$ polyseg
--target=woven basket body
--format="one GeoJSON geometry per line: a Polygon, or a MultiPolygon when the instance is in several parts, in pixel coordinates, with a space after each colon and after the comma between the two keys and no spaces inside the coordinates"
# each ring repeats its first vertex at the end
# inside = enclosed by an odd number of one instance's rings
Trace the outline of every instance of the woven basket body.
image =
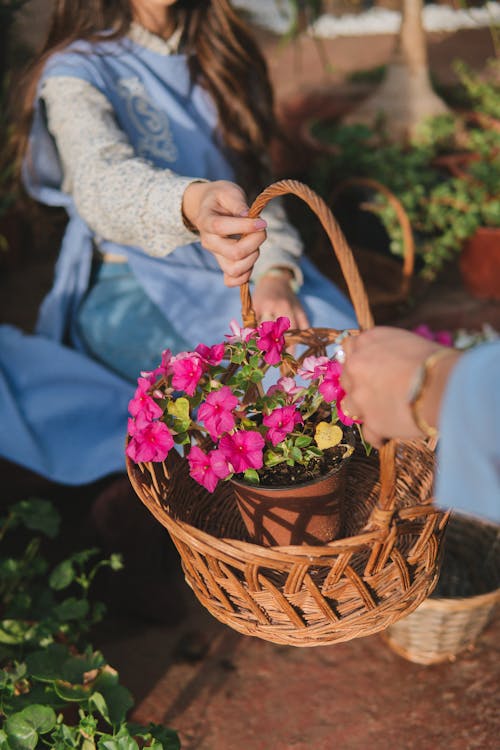
{"type": "MultiPolygon", "coordinates": [[[[164,464],[135,464],[127,459],[127,467],[133,487],[142,501],[169,532],[181,556],[185,577],[200,602],[220,621],[242,633],[278,643],[299,646],[326,645],[381,631],[416,608],[432,591],[438,579],[441,543],[448,516],[431,505],[435,453],[425,442],[391,443],[368,457],[359,445],[350,462],[347,480],[343,537],[327,544],[265,547],[251,542],[238,510],[230,483],[221,483],[212,495],[190,478],[187,462],[172,450],[164,464]]],[[[282,181],[264,191],[251,207],[249,216],[257,216],[270,198],[290,192],[303,199],[318,216],[336,252],[361,328],[370,328],[373,322],[366,294],[351,252],[327,205],[307,187],[294,181],[282,181]]],[[[310,329],[290,333],[288,341],[302,345],[302,356],[326,354],[326,346],[334,341],[339,332],[331,329],[310,329]]],[[[256,325],[247,284],[241,288],[243,325],[256,325]]]]}
{"type": "Polygon", "coordinates": [[[444,554],[440,578],[434,594],[420,605],[416,611],[394,624],[383,635],[393,650],[413,662],[424,664],[430,664],[454,659],[456,655],[473,645],[491,618],[500,600],[500,526],[458,514],[453,514],[449,523],[444,545],[444,554]]]}

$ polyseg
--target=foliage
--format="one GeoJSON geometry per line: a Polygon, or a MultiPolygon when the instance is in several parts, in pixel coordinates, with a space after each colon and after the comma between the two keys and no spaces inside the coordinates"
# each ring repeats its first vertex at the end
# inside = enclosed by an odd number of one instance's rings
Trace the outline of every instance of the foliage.
{"type": "MultiPolygon", "coordinates": [[[[342,425],[352,425],[354,421],[343,413],[341,404],[345,394],[340,385],[341,364],[334,358],[309,356],[301,364],[285,348],[285,333],[291,325],[287,317],[281,317],[274,321],[265,321],[256,329],[241,329],[234,320],[231,324],[233,335],[226,336],[227,342],[210,347],[200,344],[194,352],[184,352],[174,356],[167,349],[163,354],[161,365],[152,372],[142,374],[130,406],[128,456],[135,462],[163,461],[176,444],[185,446],[192,477],[212,493],[219,481],[241,473],[247,481],[258,482],[260,470],[282,464],[305,466],[314,459],[323,456],[324,451],[337,445],[344,445],[342,425]],[[264,393],[261,382],[270,368],[280,368],[288,373],[264,393]]],[[[344,454],[352,450],[346,444],[344,454]]]]}
{"type": "Polygon", "coordinates": [[[495,118],[500,120],[500,60],[496,57],[488,61],[487,70],[488,76],[480,76],[474,71],[463,61],[459,60],[454,63],[453,67],[458,77],[463,90],[463,103],[473,110],[495,118]]]}
{"type": "MultiPolygon", "coordinates": [[[[332,174],[337,184],[350,177],[369,177],[382,183],[392,191],[401,202],[409,217],[416,240],[416,251],[422,262],[422,276],[432,280],[447,261],[459,254],[464,242],[481,226],[500,227],[500,133],[496,130],[482,127],[462,116],[446,115],[430,119],[421,127],[418,140],[407,146],[391,143],[386,139],[382,130],[371,129],[364,125],[344,126],[329,123],[317,125],[317,135],[338,146],[338,154],[323,159],[321,164],[314,167],[309,180],[320,193],[329,194],[332,174]],[[461,166],[458,172],[451,175],[443,158],[457,153],[461,166]]],[[[377,195],[364,206],[379,216],[389,236],[391,252],[401,257],[404,253],[402,229],[394,209],[383,195],[377,195]]]]}
{"type": "MultiPolygon", "coordinates": [[[[90,628],[103,617],[103,604],[89,601],[89,589],[98,570],[105,566],[118,570],[122,566],[119,557],[113,554],[109,559],[98,559],[95,548],[76,552],[52,568],[41,554],[42,536],[30,537],[21,557],[6,556],[0,558],[0,713],[3,720],[0,736],[0,750],[35,750],[41,748],[95,750],[135,750],[145,746],[161,750],[178,750],[179,744],[176,733],[160,726],[139,727],[126,721],[126,714],[133,702],[129,691],[119,683],[118,675],[99,651],[95,651],[85,638],[90,628]]],[[[0,521],[0,542],[5,543],[6,534],[28,530],[52,539],[58,536],[60,520],[55,508],[46,500],[30,499],[13,505],[0,521]]]]}

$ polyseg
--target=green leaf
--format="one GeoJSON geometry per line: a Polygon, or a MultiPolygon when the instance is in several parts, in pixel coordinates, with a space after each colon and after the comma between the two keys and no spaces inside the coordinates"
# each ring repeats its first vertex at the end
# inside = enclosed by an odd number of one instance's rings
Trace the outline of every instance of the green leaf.
{"type": "Polygon", "coordinates": [[[57,724],[51,735],[52,746],[53,750],[67,750],[70,748],[75,748],[79,747],[80,738],[81,738],[79,726],[69,726],[65,724],[57,724]]]}
{"type": "Polygon", "coordinates": [[[68,648],[60,644],[51,644],[44,649],[33,652],[26,657],[26,663],[29,674],[40,681],[49,682],[61,677],[64,666],[70,655],[68,648]]]}
{"type": "Polygon", "coordinates": [[[91,559],[100,553],[100,550],[97,548],[89,548],[87,549],[81,550],[73,554],[69,559],[76,565],[80,567],[84,567],[91,559]]]}
{"type": "Polygon", "coordinates": [[[308,436],[304,435],[300,436],[295,439],[295,446],[300,449],[303,448],[308,447],[312,442],[312,438],[308,436]]]}
{"type": "Polygon", "coordinates": [[[265,467],[272,467],[281,463],[285,460],[284,454],[274,452],[274,451],[269,450],[265,453],[264,462],[265,467]]]}
{"type": "Polygon", "coordinates": [[[5,730],[13,750],[33,750],[37,746],[39,734],[45,734],[50,731],[56,725],[56,715],[53,709],[49,707],[35,704],[30,706],[15,714],[9,717],[5,723],[5,730]]]}
{"type": "Polygon", "coordinates": [[[89,702],[91,706],[94,706],[104,719],[110,724],[112,723],[109,715],[109,711],[105,700],[102,694],[98,692],[93,692],[90,697],[89,702]]]}
{"type": "Polygon", "coordinates": [[[60,522],[60,517],[58,513],[51,502],[41,499],[32,498],[20,502],[13,506],[12,511],[15,517],[28,529],[41,532],[50,538],[55,538],[59,530],[60,522]]]}
{"type": "Polygon", "coordinates": [[[182,396],[174,401],[169,401],[167,408],[167,412],[177,421],[183,426],[179,428],[179,432],[184,432],[191,423],[191,418],[189,415],[189,403],[188,399],[182,396]]]}
{"type": "Polygon", "coordinates": [[[116,725],[124,721],[126,715],[133,705],[133,700],[130,692],[118,682],[118,675],[115,671],[108,667],[106,671],[101,672],[94,684],[94,689],[102,695],[106,704],[111,724],[116,725]]]}
{"type": "Polygon", "coordinates": [[[160,743],[163,750],[180,750],[181,746],[179,737],[176,731],[162,726],[149,724],[149,729],[152,736],[160,743]]]}
{"type": "Polygon", "coordinates": [[[20,644],[30,639],[35,634],[35,627],[30,623],[18,620],[11,619],[0,621],[0,643],[11,644],[20,644]]]}
{"type": "Polygon", "coordinates": [[[89,609],[89,602],[85,599],[77,599],[74,597],[69,597],[55,607],[53,611],[54,616],[60,621],[64,623],[77,620],[82,620],[87,616],[89,609]]]}
{"type": "MultiPolygon", "coordinates": [[[[18,712],[34,704],[49,706],[56,710],[61,708],[62,701],[57,695],[52,685],[45,683],[37,683],[32,685],[28,692],[22,692],[4,700],[3,709],[6,715],[18,712]]],[[[27,687],[26,682],[22,687],[27,687]]]]}
{"type": "Polygon", "coordinates": [[[249,469],[245,470],[244,475],[245,481],[255,484],[259,484],[260,480],[258,472],[254,469],[249,469]]]}
{"type": "Polygon", "coordinates": [[[98,742],[98,750],[138,750],[138,744],[131,736],[121,736],[117,735],[113,736],[109,735],[103,735],[98,742]]]}
{"type": "Polygon", "coordinates": [[[309,459],[311,457],[321,457],[323,454],[322,450],[314,446],[309,446],[311,447],[308,447],[305,454],[305,458],[309,459]]]}
{"type": "Polygon", "coordinates": [[[84,654],[78,655],[71,654],[68,648],[60,644],[51,644],[44,649],[34,652],[26,657],[27,671],[40,681],[51,682],[59,680],[75,685],[82,684],[84,674],[93,670],[102,668],[107,663],[99,651],[93,652],[89,651],[84,654]]]}
{"type": "Polygon", "coordinates": [[[69,586],[75,579],[75,575],[76,575],[73,564],[71,560],[65,560],[55,567],[49,578],[49,585],[55,590],[61,590],[69,586]]]}
{"type": "Polygon", "coordinates": [[[109,566],[113,571],[117,571],[122,570],[124,566],[122,554],[114,553],[109,556],[109,566]]]}
{"type": "Polygon", "coordinates": [[[90,685],[74,684],[60,680],[54,681],[54,689],[59,698],[65,702],[75,702],[79,703],[87,701],[91,695],[93,687],[90,685]]]}

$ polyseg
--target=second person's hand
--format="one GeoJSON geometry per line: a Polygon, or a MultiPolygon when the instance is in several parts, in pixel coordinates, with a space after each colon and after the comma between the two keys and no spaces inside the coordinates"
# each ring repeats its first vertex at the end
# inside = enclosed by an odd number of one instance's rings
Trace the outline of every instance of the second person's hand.
{"type": "Polygon", "coordinates": [[[291,329],[306,329],[309,325],[309,321],[300,301],[291,286],[292,273],[284,267],[279,274],[274,271],[268,275],[264,273],[258,280],[252,293],[253,307],[259,322],[266,320],[274,320],[281,316],[289,317],[291,329]]]}
{"type": "Polygon", "coordinates": [[[247,219],[248,207],[244,192],[237,184],[227,181],[214,182],[192,182],[185,190],[183,200],[183,213],[188,223],[199,233],[202,246],[214,255],[224,274],[224,283],[230,287],[235,287],[249,281],[253,267],[259,255],[259,248],[266,238],[265,229],[267,225],[263,219],[247,219]]]}

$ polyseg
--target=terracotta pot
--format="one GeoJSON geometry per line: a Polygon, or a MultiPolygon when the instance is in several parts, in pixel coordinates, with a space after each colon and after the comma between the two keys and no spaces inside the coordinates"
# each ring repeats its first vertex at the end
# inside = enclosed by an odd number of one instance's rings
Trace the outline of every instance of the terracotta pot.
{"type": "Polygon", "coordinates": [[[317,545],[329,542],[341,535],[343,523],[343,506],[349,457],[343,459],[340,464],[327,474],[315,480],[284,487],[273,487],[251,484],[235,479],[231,479],[238,507],[246,527],[254,542],[263,546],[310,545],[317,545]]]}
{"type": "Polygon", "coordinates": [[[487,299],[500,300],[500,228],[480,227],[465,244],[459,259],[459,266],[464,284],[472,295],[481,299],[487,299]]]}

